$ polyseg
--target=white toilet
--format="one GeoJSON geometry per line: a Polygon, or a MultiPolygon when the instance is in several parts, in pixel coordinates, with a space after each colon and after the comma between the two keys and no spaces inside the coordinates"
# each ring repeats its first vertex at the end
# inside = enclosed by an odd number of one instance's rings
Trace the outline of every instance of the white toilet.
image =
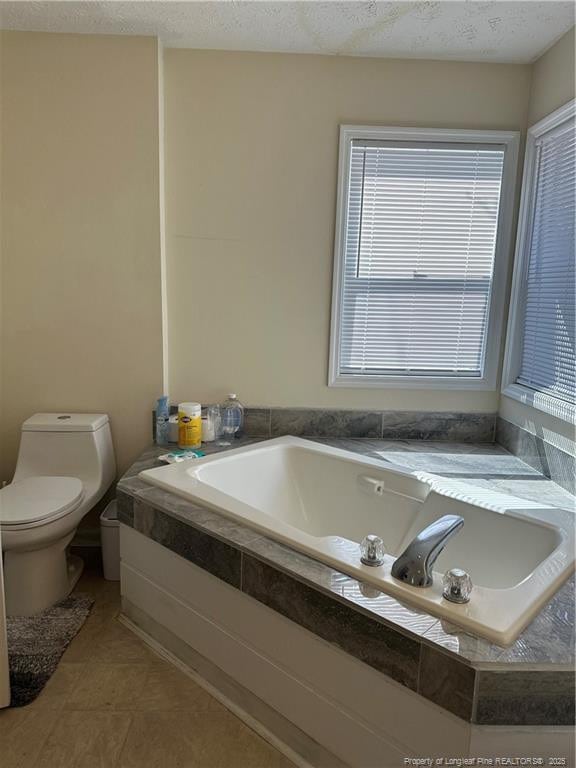
{"type": "Polygon", "coordinates": [[[104,414],[57,414],[39,413],[24,421],[15,474],[12,483],[0,490],[0,522],[2,549],[4,553],[4,578],[6,611],[8,615],[33,615],[49,607],[70,593],[83,570],[80,558],[67,556],[66,550],[82,518],[99,501],[115,479],[115,461],[108,416],[104,414]]]}

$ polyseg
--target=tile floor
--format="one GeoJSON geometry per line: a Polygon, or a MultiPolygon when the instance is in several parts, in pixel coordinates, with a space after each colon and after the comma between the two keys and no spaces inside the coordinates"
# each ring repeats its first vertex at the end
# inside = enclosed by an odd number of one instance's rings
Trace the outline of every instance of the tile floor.
{"type": "Polygon", "coordinates": [[[27,707],[0,711],[0,766],[8,768],[294,768],[290,762],[181,671],[159,657],[117,621],[120,605],[118,583],[105,581],[96,572],[82,576],[78,590],[92,594],[96,600],[90,616],[67,650],[57,670],[38,699],[27,707]]]}

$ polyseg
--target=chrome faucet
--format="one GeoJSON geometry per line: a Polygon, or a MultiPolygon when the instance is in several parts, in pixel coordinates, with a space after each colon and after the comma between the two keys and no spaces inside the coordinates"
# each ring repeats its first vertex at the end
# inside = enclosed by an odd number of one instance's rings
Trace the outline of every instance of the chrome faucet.
{"type": "Polygon", "coordinates": [[[394,561],[391,572],[393,577],[415,587],[426,587],[432,584],[432,569],[436,560],[448,542],[464,525],[464,519],[456,515],[445,515],[422,530],[412,541],[401,555],[394,561]]]}

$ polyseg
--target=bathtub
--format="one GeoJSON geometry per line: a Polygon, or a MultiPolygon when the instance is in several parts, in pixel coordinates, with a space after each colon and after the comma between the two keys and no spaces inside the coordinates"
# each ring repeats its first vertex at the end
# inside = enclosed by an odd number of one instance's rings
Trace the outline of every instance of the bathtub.
{"type": "Polygon", "coordinates": [[[294,437],[282,437],[216,455],[142,472],[140,476],[146,481],[192,501],[211,508],[424,611],[501,645],[510,645],[574,569],[574,517],[573,513],[424,473],[389,468],[381,461],[294,437]],[[392,564],[419,531],[446,514],[461,515],[465,527],[449,541],[435,564],[432,587],[414,588],[391,577],[392,564]],[[470,573],[474,586],[469,604],[457,605],[442,598],[442,578],[446,569],[459,567],[470,573]],[[382,566],[365,566],[360,560],[359,543],[369,533],[382,537],[387,553],[382,566]]]}

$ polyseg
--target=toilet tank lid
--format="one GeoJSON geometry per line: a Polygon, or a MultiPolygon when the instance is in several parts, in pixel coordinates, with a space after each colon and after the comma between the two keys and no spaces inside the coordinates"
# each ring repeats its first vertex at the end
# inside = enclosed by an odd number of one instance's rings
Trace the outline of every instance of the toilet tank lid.
{"type": "Polygon", "coordinates": [[[58,413],[39,413],[35,414],[25,421],[22,426],[22,431],[79,432],[90,432],[95,431],[103,427],[109,420],[107,414],[83,413],[73,413],[62,412],[58,413]]]}

